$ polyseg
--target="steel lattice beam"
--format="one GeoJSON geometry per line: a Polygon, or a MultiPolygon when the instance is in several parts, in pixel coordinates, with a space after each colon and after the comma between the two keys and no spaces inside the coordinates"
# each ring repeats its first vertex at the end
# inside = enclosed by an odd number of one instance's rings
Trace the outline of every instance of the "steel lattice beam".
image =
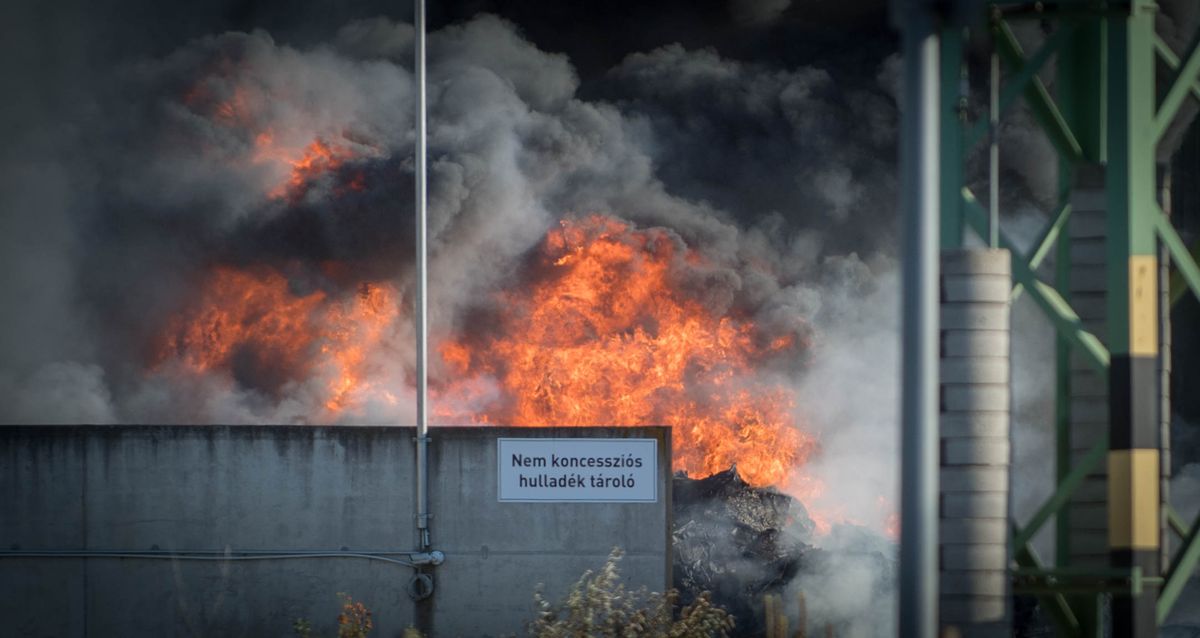
{"type": "MultiPolygon", "coordinates": [[[[998,96],[997,113],[1010,109],[1021,95],[1059,156],[1063,196],[1027,254],[1022,255],[1002,232],[997,243],[1012,252],[1013,300],[1027,293],[1057,329],[1057,488],[1023,528],[1013,522],[1013,559],[1022,569],[1017,574],[1064,635],[1098,635],[1105,624],[1096,592],[1113,593],[1113,632],[1125,635],[1154,635],[1200,560],[1200,517],[1188,526],[1170,506],[1159,512],[1156,384],[1157,320],[1158,258],[1160,241],[1174,263],[1169,292],[1172,304],[1189,290],[1200,297],[1200,241],[1189,249],[1155,203],[1154,161],[1158,141],[1173,123],[1184,101],[1200,97],[1200,32],[1181,57],[1154,33],[1155,5],[1149,0],[1116,3],[1087,0],[1032,2],[1001,0],[990,3],[993,43],[1009,74],[998,96]],[[1107,211],[1106,236],[1107,345],[1087,329],[1068,299],[1070,246],[1066,228],[1072,213],[1067,196],[1073,171],[1084,163],[1106,167],[1103,210],[1107,211]],[[1082,571],[1065,567],[1047,569],[1033,552],[1031,539],[1057,516],[1059,561],[1068,552],[1067,506],[1073,492],[1106,461],[1109,490],[1108,546],[1112,567],[1082,571]],[[1108,378],[1111,429],[1072,463],[1069,428],[1071,377],[1066,372],[1073,351],[1108,378]],[[1005,17],[1060,18],[1049,38],[1027,57],[1005,17]],[[1147,528],[1145,521],[1164,521],[1184,542],[1163,578],[1158,560],[1159,527],[1147,528]],[[1154,64],[1158,58],[1176,72],[1170,84],[1156,92],[1154,64]],[[1035,271],[1056,250],[1054,286],[1039,278],[1035,271]],[[1038,74],[1053,60],[1057,66],[1054,96],[1038,74]]],[[[942,248],[961,247],[966,227],[986,238],[990,232],[989,216],[964,183],[966,152],[986,136],[989,124],[985,119],[965,125],[964,38],[945,29],[941,49],[942,248]]],[[[987,27],[981,11],[971,29],[987,27]]]]}
{"type": "MultiPolygon", "coordinates": [[[[1177,73],[1154,118],[1154,140],[1159,142],[1171,124],[1188,94],[1196,90],[1196,82],[1197,76],[1200,72],[1200,37],[1193,40],[1185,57],[1186,61],[1181,66],[1177,63],[1171,67],[1176,69],[1177,73]]],[[[1161,56],[1162,51],[1171,51],[1161,39],[1155,36],[1154,43],[1161,56]]]]}
{"type": "MultiPolygon", "coordinates": [[[[1005,113],[1022,93],[1029,94],[1030,82],[1037,78],[1037,74],[1045,65],[1051,56],[1059,51],[1075,29],[1075,24],[1067,24],[1057,30],[1028,61],[1022,61],[1017,72],[1007,80],[1000,96],[1000,112],[1005,113]]],[[[987,135],[988,122],[981,118],[972,129],[967,138],[965,148],[972,148],[987,135]]],[[[1073,137],[1068,127],[1067,135],[1073,137]]],[[[1019,45],[1015,45],[1019,55],[1019,45]]]]}
{"type": "MultiPolygon", "coordinates": [[[[1072,161],[1079,161],[1083,156],[1083,151],[1077,138],[1041,79],[1034,75],[1030,79],[1024,93],[1034,115],[1041,125],[1060,154],[1072,161]]],[[[1029,64],[1026,60],[1022,49],[1010,27],[1005,21],[999,21],[995,29],[997,50],[1008,65],[1015,72],[1020,74],[1029,64]]]]}
{"type": "MultiPolygon", "coordinates": [[[[1070,203],[1064,203],[1051,217],[1033,244],[1033,251],[1028,260],[1029,269],[1035,272],[1056,245],[1063,229],[1069,219],[1071,208],[1070,203]]],[[[1011,300],[1016,301],[1024,291],[1024,286],[1019,282],[1014,285],[1011,300]]]]}
{"type": "MultiPolygon", "coordinates": [[[[1156,206],[1155,210],[1156,216],[1155,220],[1158,234],[1168,250],[1180,276],[1196,297],[1200,300],[1200,269],[1194,256],[1188,249],[1162,210],[1156,206]]],[[[1194,252],[1197,247],[1193,247],[1194,252]]]]}
{"type": "MultiPolygon", "coordinates": [[[[1038,278],[1025,257],[1002,231],[999,242],[1001,247],[1011,251],[1013,277],[1026,289],[1032,298],[1061,332],[1065,335],[1086,355],[1089,362],[1099,371],[1107,371],[1110,356],[1108,350],[1095,335],[1085,329],[1079,317],[1058,291],[1038,278]]],[[[962,189],[964,219],[982,238],[988,231],[988,217],[968,187],[962,189]]]]}

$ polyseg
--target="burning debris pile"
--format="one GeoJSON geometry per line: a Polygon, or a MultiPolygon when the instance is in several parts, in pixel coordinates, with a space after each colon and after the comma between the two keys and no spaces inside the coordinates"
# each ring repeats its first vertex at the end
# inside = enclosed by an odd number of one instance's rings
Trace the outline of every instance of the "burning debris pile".
{"type": "Polygon", "coordinates": [[[790,601],[798,594],[807,599],[810,629],[821,627],[838,635],[888,635],[895,617],[890,602],[897,571],[892,540],[865,527],[841,521],[824,530],[801,501],[772,487],[756,487],[743,480],[736,466],[699,480],[677,473],[673,487],[673,582],[685,603],[704,591],[711,592],[712,600],[735,616],[734,636],[762,636],[765,629],[764,599],[771,594],[790,601]]]}
{"type": "Polygon", "coordinates": [[[815,550],[801,539],[810,539],[815,525],[800,502],[771,488],[758,488],[744,482],[735,466],[724,471],[699,480],[677,474],[673,487],[673,517],[674,585],[681,593],[685,604],[704,591],[711,591],[713,600],[736,617],[736,635],[759,635],[763,632],[761,604],[764,595],[779,592],[789,585],[815,550]]]}

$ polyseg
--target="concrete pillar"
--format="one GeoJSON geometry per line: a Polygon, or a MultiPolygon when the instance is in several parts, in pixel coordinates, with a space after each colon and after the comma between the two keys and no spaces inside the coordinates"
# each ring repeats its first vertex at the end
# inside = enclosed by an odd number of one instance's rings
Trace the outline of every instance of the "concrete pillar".
{"type": "MultiPolygon", "coordinates": [[[[1107,342],[1106,194],[1102,167],[1088,165],[1077,168],[1075,186],[1071,194],[1072,213],[1068,225],[1071,242],[1071,254],[1069,298],[1085,329],[1107,342]]],[[[1101,462],[1092,474],[1087,476],[1069,503],[1069,555],[1065,564],[1072,567],[1091,567],[1106,570],[1110,563],[1108,543],[1107,465],[1101,462]]],[[[1070,432],[1072,467],[1109,431],[1108,377],[1094,366],[1076,349],[1070,359],[1070,432]]]]}
{"type": "Polygon", "coordinates": [[[1011,592],[1008,572],[1010,459],[1010,256],[1008,250],[964,250],[944,250],[941,255],[940,358],[940,500],[939,526],[940,568],[939,581],[940,623],[943,628],[955,627],[963,636],[1011,636],[1011,592]]]}

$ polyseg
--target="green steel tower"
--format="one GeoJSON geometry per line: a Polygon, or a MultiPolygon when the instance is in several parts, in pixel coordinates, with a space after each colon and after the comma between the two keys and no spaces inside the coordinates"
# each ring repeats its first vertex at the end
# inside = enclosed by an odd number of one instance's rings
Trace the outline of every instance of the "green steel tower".
{"type": "MultiPolygon", "coordinates": [[[[985,249],[1009,251],[1012,300],[1027,294],[1056,329],[1056,485],[1053,493],[1028,521],[1010,521],[1006,563],[1012,592],[1035,595],[1061,636],[1102,636],[1108,605],[1113,636],[1154,636],[1200,560],[1200,521],[1182,521],[1166,499],[1169,403],[1163,400],[1169,386],[1169,309],[1188,290],[1200,298],[1200,277],[1195,246],[1186,247],[1162,206],[1160,173],[1166,138],[1187,126],[1179,112],[1187,100],[1200,100],[1200,33],[1190,33],[1179,45],[1155,31],[1159,8],[1153,1],[938,2],[896,1],[894,18],[905,40],[906,92],[937,82],[936,98],[922,102],[906,95],[905,109],[935,108],[936,134],[920,129],[921,113],[906,114],[901,163],[905,188],[932,183],[922,180],[930,166],[937,185],[935,214],[905,192],[905,228],[933,228],[942,257],[942,319],[946,319],[946,255],[969,247],[968,233],[976,233],[985,249]],[[1016,247],[1000,226],[996,133],[999,119],[1022,100],[1059,156],[1059,203],[1027,254],[1016,247]],[[990,145],[988,193],[978,198],[968,184],[966,162],[979,145],[990,145]],[[1053,520],[1055,564],[1045,564],[1032,548],[1032,538],[1053,520]],[[970,78],[967,46],[973,41],[992,51],[990,70],[970,78]],[[1040,24],[1041,40],[1027,53],[1014,30],[1020,21],[1040,24]],[[937,58],[909,59],[908,53],[936,41],[937,58]],[[1040,273],[1046,261],[1054,261],[1053,273],[1040,273]]],[[[908,391],[929,387],[906,379],[903,433],[905,440],[901,566],[902,588],[924,593],[901,598],[901,635],[932,636],[928,619],[939,603],[928,592],[930,562],[907,530],[933,527],[938,489],[930,489],[918,466],[929,459],[909,454],[910,440],[929,441],[939,428],[908,391]]],[[[905,245],[905,375],[929,370],[928,352],[908,317],[927,318],[928,289],[939,290],[937,275],[908,264],[930,263],[918,229],[905,245]]],[[[939,625],[950,626],[943,601],[939,625]]],[[[942,434],[942,462],[945,475],[946,438],[942,434]]]]}

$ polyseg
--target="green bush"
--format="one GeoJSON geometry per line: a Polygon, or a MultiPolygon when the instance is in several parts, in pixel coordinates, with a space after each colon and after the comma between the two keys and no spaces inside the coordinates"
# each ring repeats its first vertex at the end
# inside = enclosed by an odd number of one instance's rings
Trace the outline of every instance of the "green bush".
{"type": "MultiPolygon", "coordinates": [[[[342,608],[337,618],[338,628],[338,638],[366,638],[373,628],[372,614],[363,603],[354,601],[350,595],[338,592],[338,596],[342,601],[342,608]]],[[[312,638],[312,625],[307,619],[299,618],[293,622],[293,631],[301,638],[312,638]]]]}
{"type": "Polygon", "coordinates": [[[599,572],[588,571],[572,586],[564,600],[553,605],[539,592],[535,593],[535,602],[539,609],[538,616],[529,626],[529,633],[536,638],[574,638],[590,637],[617,638],[682,638],[726,636],[733,625],[733,617],[712,603],[707,593],[701,595],[694,602],[675,613],[679,592],[671,590],[664,594],[643,589],[631,592],[620,582],[618,564],[623,553],[615,548],[599,572]]]}
{"type": "MultiPolygon", "coordinates": [[[[734,624],[733,617],[720,607],[714,605],[706,592],[676,613],[679,592],[671,590],[664,594],[644,590],[630,591],[621,583],[618,565],[622,556],[620,549],[614,549],[602,568],[598,572],[587,571],[573,584],[565,598],[558,604],[551,603],[539,591],[533,596],[539,611],[536,619],[529,624],[529,635],[535,638],[708,638],[725,637],[734,624]]],[[[338,619],[338,638],[366,638],[373,627],[370,611],[360,602],[356,602],[347,594],[339,593],[343,603],[338,619]]],[[[292,627],[300,638],[312,638],[311,624],[307,620],[297,619],[292,627]]],[[[403,638],[421,638],[421,633],[414,628],[405,629],[403,638]]]]}

